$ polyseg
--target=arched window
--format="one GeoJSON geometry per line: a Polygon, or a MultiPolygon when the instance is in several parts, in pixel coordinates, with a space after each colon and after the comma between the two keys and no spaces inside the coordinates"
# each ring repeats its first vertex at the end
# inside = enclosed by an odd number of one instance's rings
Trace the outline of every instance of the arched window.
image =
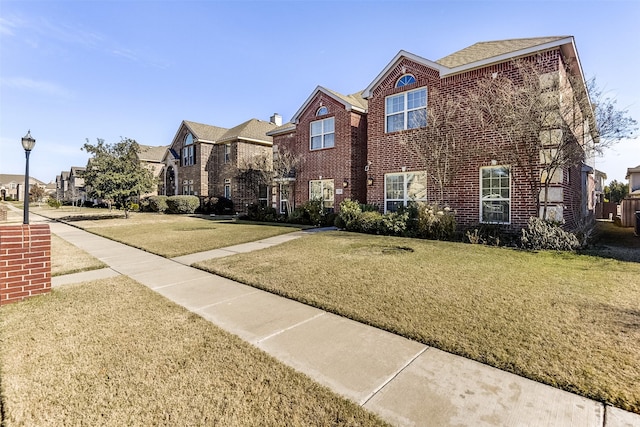
{"type": "Polygon", "coordinates": [[[317,110],[316,115],[317,116],[319,116],[328,114],[328,108],[326,106],[322,106],[317,110]]]}
{"type": "Polygon", "coordinates": [[[397,87],[402,87],[416,82],[416,80],[414,76],[410,74],[405,74],[397,81],[396,86],[397,87]]]}
{"type": "Polygon", "coordinates": [[[187,134],[184,139],[184,146],[193,144],[193,136],[191,133],[187,133],[187,134]]]}

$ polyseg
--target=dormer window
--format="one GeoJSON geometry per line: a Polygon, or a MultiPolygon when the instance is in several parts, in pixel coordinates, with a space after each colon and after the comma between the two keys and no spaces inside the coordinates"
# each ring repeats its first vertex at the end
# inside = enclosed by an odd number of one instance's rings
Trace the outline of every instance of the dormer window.
{"type": "Polygon", "coordinates": [[[328,114],[328,108],[326,106],[322,106],[317,110],[316,115],[317,116],[319,116],[328,114]]]}
{"type": "Polygon", "coordinates": [[[398,80],[396,84],[396,88],[402,87],[416,82],[416,80],[414,76],[410,74],[405,74],[398,80]]]}
{"type": "Polygon", "coordinates": [[[187,133],[187,134],[184,139],[184,146],[193,144],[194,140],[193,141],[193,136],[191,133],[187,133]]]}

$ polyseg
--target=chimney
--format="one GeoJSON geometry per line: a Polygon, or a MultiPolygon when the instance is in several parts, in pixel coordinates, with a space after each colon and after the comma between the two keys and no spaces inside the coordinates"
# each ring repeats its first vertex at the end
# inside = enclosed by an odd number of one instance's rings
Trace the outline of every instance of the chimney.
{"type": "Polygon", "coordinates": [[[273,116],[270,117],[270,122],[278,126],[281,126],[282,124],[282,116],[277,113],[274,113],[273,116]]]}

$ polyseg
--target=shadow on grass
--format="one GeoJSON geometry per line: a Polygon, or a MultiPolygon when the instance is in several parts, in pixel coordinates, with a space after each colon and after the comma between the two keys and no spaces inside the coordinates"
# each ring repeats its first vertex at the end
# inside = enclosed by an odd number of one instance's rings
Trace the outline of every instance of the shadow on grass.
{"type": "Polygon", "coordinates": [[[640,263],[640,237],[634,235],[634,227],[620,227],[609,221],[597,221],[595,231],[591,245],[587,248],[579,252],[581,254],[619,260],[629,262],[635,262],[640,263]]]}
{"type": "Polygon", "coordinates": [[[64,222],[87,221],[101,220],[118,219],[125,218],[124,214],[102,214],[98,215],[70,215],[58,218],[58,220],[64,222]]]}

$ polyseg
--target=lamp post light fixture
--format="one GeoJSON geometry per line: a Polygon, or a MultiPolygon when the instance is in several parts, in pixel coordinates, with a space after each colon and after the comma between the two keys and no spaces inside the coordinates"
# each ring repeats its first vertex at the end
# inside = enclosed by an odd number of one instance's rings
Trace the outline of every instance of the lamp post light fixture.
{"type": "Polygon", "coordinates": [[[34,148],[36,140],[32,137],[29,130],[27,134],[22,138],[22,145],[25,151],[26,159],[25,181],[24,200],[24,211],[23,224],[29,224],[29,156],[32,149],[34,148]]]}

